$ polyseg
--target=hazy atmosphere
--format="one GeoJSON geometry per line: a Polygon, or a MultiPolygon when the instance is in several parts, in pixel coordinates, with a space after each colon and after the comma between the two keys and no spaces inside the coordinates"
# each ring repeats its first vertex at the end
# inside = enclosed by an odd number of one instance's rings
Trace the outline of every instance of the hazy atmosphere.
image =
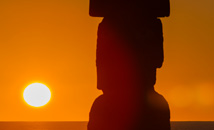
{"type": "MultiPolygon", "coordinates": [[[[0,112],[0,121],[88,121],[88,115],[91,106],[94,100],[102,92],[96,89],[96,69],[95,62],[97,26],[101,19],[90,17],[88,12],[89,8],[89,0],[0,0],[0,7],[0,80],[1,84],[0,91],[0,99],[1,103],[0,112]],[[43,83],[50,88],[52,95],[50,102],[42,108],[34,108],[26,104],[23,98],[23,90],[30,84],[36,82],[43,83]]],[[[214,121],[214,94],[214,71],[213,67],[214,51],[214,41],[213,37],[214,31],[214,0],[195,1],[191,0],[171,0],[171,17],[163,19],[164,39],[164,51],[165,57],[162,69],[158,70],[156,90],[165,96],[170,106],[172,121],[214,121]]]]}

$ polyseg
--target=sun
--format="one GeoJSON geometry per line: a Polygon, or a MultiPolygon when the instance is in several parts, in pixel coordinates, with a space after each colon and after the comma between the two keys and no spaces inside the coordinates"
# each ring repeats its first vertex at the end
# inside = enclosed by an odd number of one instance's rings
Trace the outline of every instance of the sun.
{"type": "Polygon", "coordinates": [[[29,104],[31,106],[36,107],[40,107],[45,105],[49,102],[51,98],[51,94],[50,90],[46,85],[39,83],[34,83],[32,84],[31,84],[25,88],[23,95],[24,99],[28,105],[29,104]]]}

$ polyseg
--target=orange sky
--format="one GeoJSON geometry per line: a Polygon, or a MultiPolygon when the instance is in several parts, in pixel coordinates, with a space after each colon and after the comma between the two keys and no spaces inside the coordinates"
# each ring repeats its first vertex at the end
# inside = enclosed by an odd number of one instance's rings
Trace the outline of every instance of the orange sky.
{"type": "MultiPolygon", "coordinates": [[[[0,121],[77,121],[88,120],[88,113],[94,100],[101,92],[96,89],[96,73],[95,62],[96,40],[96,33],[98,24],[102,18],[93,18],[88,16],[88,0],[0,0],[0,81],[1,85],[0,90],[0,101],[1,105],[0,110],[0,121]],[[52,90],[52,98],[48,105],[40,108],[34,108],[27,105],[24,101],[22,95],[24,89],[29,83],[40,82],[45,84],[52,90]]],[[[210,120],[214,121],[214,71],[213,67],[214,51],[214,41],[213,37],[214,27],[214,15],[213,0],[194,1],[192,0],[173,0],[171,3],[171,17],[163,19],[164,35],[165,40],[164,44],[165,60],[163,67],[158,72],[157,79],[156,90],[165,96],[169,103],[171,110],[171,120],[193,121],[194,120],[201,121],[210,120]]]]}

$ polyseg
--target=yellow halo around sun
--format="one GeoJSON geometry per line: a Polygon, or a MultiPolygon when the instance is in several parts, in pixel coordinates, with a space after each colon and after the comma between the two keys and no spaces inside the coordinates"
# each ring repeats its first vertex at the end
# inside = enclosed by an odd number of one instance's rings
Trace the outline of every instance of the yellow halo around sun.
{"type": "Polygon", "coordinates": [[[44,106],[45,105],[50,101],[51,95],[50,89],[45,85],[40,83],[35,83],[31,84],[25,88],[23,95],[25,102],[31,106],[38,107],[44,106]]]}

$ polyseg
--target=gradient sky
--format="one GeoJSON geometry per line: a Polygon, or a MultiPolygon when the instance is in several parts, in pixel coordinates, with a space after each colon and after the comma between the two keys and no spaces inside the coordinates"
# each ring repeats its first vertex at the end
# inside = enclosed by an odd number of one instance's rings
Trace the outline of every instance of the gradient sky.
{"type": "MultiPolygon", "coordinates": [[[[88,16],[89,0],[1,0],[0,4],[0,101],[1,105],[0,110],[0,121],[84,121],[88,120],[88,114],[94,99],[102,93],[96,89],[96,73],[95,62],[96,40],[96,33],[98,24],[102,18],[93,18],[88,16]],[[24,102],[22,95],[25,87],[33,82],[38,82],[46,84],[52,90],[52,99],[46,106],[39,108],[35,108],[31,107],[24,102]]],[[[208,0],[198,1],[192,0],[171,0],[171,17],[163,19],[164,37],[164,45],[165,59],[163,67],[158,72],[157,79],[156,90],[165,96],[169,103],[171,110],[171,120],[186,121],[214,121],[214,57],[214,0],[208,0]]]]}

